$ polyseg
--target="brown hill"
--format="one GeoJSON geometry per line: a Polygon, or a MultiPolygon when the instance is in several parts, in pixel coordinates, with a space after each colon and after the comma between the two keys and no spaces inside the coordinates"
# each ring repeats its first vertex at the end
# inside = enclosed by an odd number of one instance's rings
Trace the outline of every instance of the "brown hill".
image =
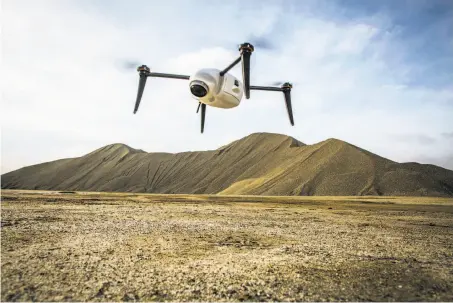
{"type": "Polygon", "coordinates": [[[141,192],[166,193],[282,195],[386,195],[409,196],[453,196],[453,171],[432,165],[424,165],[416,163],[399,163],[386,159],[350,144],[336,139],[329,139],[313,145],[306,145],[291,137],[278,134],[264,133],[255,133],[213,151],[187,152],[174,154],[166,153],[147,153],[122,144],[114,144],[103,147],[79,158],[66,159],[30,166],[2,175],[1,188],[55,190],[141,192]]]}

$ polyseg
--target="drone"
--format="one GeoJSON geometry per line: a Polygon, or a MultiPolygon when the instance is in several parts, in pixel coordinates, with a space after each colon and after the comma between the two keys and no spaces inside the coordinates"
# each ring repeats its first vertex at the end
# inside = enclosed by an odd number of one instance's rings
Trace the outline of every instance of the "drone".
{"type": "Polygon", "coordinates": [[[252,44],[245,42],[239,46],[240,56],[231,64],[222,70],[211,68],[207,68],[199,70],[191,76],[152,72],[148,66],[142,65],[137,68],[140,77],[136,101],[133,114],[137,112],[141,101],[146,83],[148,77],[155,77],[186,80],[189,80],[189,86],[192,97],[198,100],[198,107],[196,112],[198,113],[201,106],[201,133],[204,133],[204,128],[207,105],[218,108],[228,109],[236,107],[239,105],[244,94],[246,99],[250,99],[250,90],[275,91],[283,92],[290,123],[294,127],[294,121],[291,100],[291,94],[292,84],[288,82],[283,83],[280,87],[276,86],[250,86],[250,57],[255,48],[252,44]],[[243,83],[227,72],[242,61],[242,71],[243,83]]]}

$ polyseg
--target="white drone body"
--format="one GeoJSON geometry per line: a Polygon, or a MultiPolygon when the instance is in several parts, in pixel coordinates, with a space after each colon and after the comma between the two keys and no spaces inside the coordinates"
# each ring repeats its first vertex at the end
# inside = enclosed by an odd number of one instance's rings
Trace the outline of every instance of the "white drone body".
{"type": "Polygon", "coordinates": [[[227,109],[235,107],[239,105],[243,95],[243,85],[241,81],[232,75],[227,73],[223,76],[220,76],[220,70],[216,69],[201,69],[189,78],[189,86],[193,97],[201,103],[214,107],[227,109]]]}
{"type": "Polygon", "coordinates": [[[191,94],[198,102],[197,114],[201,106],[201,133],[203,133],[206,113],[206,107],[209,106],[226,109],[237,107],[240,103],[244,94],[246,99],[250,99],[250,90],[276,91],[283,92],[288,113],[291,125],[295,125],[294,124],[290,93],[292,88],[291,84],[287,82],[278,87],[272,86],[250,86],[250,57],[255,48],[248,42],[239,45],[240,56],[234,62],[224,69],[220,70],[212,68],[201,69],[191,76],[152,72],[146,65],[142,65],[137,68],[140,78],[137,96],[134,111],[134,115],[137,111],[142,97],[146,82],[148,77],[156,77],[176,79],[189,80],[189,86],[191,94]],[[242,60],[242,74],[243,82],[227,72],[242,60]]]}

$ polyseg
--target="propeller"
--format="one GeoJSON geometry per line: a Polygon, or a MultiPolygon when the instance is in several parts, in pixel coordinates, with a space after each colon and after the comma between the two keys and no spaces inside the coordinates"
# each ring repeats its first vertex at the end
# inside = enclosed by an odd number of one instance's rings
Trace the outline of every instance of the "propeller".
{"type": "Polygon", "coordinates": [[[147,78],[149,73],[150,73],[150,69],[145,65],[142,65],[138,67],[137,70],[139,72],[139,76],[140,76],[138,89],[136,101],[133,114],[134,113],[135,114],[138,110],[141,100],[144,90],[146,83],[147,78]]]}
{"type": "Polygon", "coordinates": [[[244,43],[239,46],[239,50],[241,54],[243,83],[244,83],[244,90],[246,99],[250,99],[250,59],[251,55],[254,50],[254,49],[253,45],[247,42],[244,43]]]}
{"type": "Polygon", "coordinates": [[[205,118],[206,112],[206,104],[202,103],[200,103],[201,105],[201,133],[205,132],[204,131],[205,118]]]}
{"type": "Polygon", "coordinates": [[[272,50],[276,48],[276,47],[273,42],[266,37],[262,35],[261,36],[251,35],[248,39],[247,41],[249,41],[253,44],[254,48],[264,50],[272,50]]]}
{"type": "Polygon", "coordinates": [[[138,60],[122,59],[118,59],[115,64],[118,69],[118,70],[123,71],[131,72],[132,71],[136,71],[137,66],[140,66],[140,62],[138,60]]]}
{"type": "Polygon", "coordinates": [[[123,68],[130,70],[135,69],[138,65],[139,67],[140,63],[136,61],[131,61],[127,60],[122,63],[123,68]]]}
{"type": "MultiPolygon", "coordinates": [[[[263,34],[259,35],[252,34],[245,37],[249,44],[252,44],[255,50],[266,51],[271,51],[276,49],[277,48],[277,44],[272,40],[274,39],[270,39],[268,34],[264,35],[263,34]]],[[[225,46],[226,48],[233,43],[234,39],[230,39],[232,40],[224,40],[225,42],[225,46]]],[[[236,44],[239,49],[241,45],[242,44],[236,44]]]]}
{"type": "Polygon", "coordinates": [[[292,108],[291,99],[291,94],[292,84],[288,82],[285,82],[281,87],[283,90],[287,110],[291,125],[294,126],[294,121],[292,108]]]}
{"type": "Polygon", "coordinates": [[[287,83],[293,85],[297,85],[301,83],[299,82],[295,82],[289,83],[285,81],[275,81],[271,82],[264,82],[268,85],[272,86],[281,87],[285,84],[287,83]]]}

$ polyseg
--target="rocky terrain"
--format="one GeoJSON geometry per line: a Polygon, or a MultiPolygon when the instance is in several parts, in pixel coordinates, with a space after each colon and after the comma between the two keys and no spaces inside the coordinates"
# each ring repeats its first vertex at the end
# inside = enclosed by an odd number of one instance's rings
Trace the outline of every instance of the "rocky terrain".
{"type": "Polygon", "coordinates": [[[1,301],[279,301],[453,301],[453,199],[441,198],[341,197],[255,197],[247,196],[123,194],[17,191],[3,190],[1,209],[1,301]]]}

